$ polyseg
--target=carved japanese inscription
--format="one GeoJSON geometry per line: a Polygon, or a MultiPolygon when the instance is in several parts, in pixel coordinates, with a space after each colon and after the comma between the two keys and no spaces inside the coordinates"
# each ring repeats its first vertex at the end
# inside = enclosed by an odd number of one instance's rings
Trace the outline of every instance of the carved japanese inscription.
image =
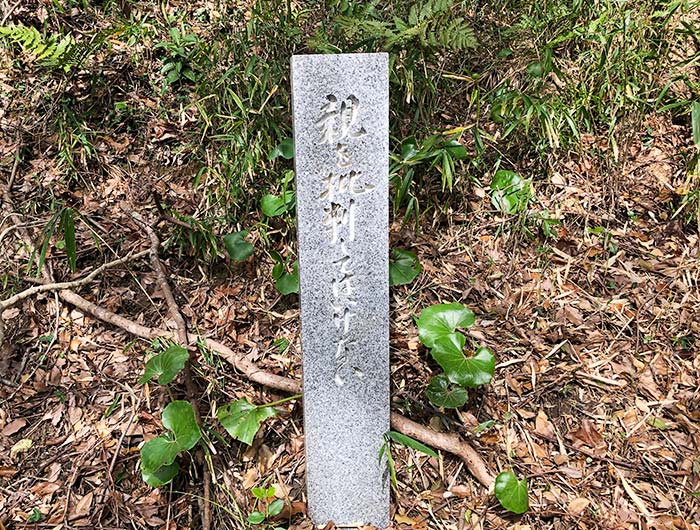
{"type": "Polygon", "coordinates": [[[388,60],[386,54],[298,55],[292,58],[292,77],[302,333],[307,490],[309,516],[320,526],[332,520],[338,526],[369,524],[381,527],[389,526],[389,488],[386,462],[379,458],[383,437],[389,428],[388,302],[388,60]]]}

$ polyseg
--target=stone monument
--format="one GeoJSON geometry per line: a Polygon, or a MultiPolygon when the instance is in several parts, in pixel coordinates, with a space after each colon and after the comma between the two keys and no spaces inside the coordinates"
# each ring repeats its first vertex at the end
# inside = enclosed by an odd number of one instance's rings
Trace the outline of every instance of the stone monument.
{"type": "Polygon", "coordinates": [[[389,424],[389,386],[388,183],[388,54],[342,54],[338,55],[301,55],[292,57],[292,79],[299,258],[307,488],[309,517],[319,526],[332,520],[339,528],[367,524],[385,528],[389,525],[389,476],[385,457],[380,460],[380,453],[389,424]]]}

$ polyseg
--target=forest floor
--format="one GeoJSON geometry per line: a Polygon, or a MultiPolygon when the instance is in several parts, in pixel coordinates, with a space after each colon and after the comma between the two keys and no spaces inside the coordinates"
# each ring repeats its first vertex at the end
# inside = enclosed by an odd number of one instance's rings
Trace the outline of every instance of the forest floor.
{"type": "MultiPolygon", "coordinates": [[[[691,147],[691,129],[662,112],[646,114],[619,157],[601,136],[581,135],[582,150],[555,159],[547,180],[534,182],[537,206],[559,221],[552,238],[536,238],[516,225],[527,222],[527,212],[515,217],[494,212],[487,187],[466,179],[454,185],[460,203],[446,210],[426,209],[417,227],[392,221],[390,245],[411,250],[419,257],[423,272],[410,284],[392,288],[390,341],[392,409],[436,431],[457,433],[475,448],[492,474],[509,469],[528,480],[530,509],[523,515],[508,514],[455,456],[441,450],[439,460],[399,445],[393,448],[398,483],[392,490],[392,525],[398,529],[535,529],[700,528],[700,241],[694,217],[678,208],[688,177],[682,153],[691,147]],[[438,369],[419,340],[414,318],[423,308],[438,302],[461,302],[476,312],[476,324],[464,333],[496,354],[497,364],[492,383],[472,394],[466,406],[450,413],[431,407],[423,392],[438,369]]],[[[183,455],[180,475],[169,485],[154,489],[142,482],[138,448],[162,432],[160,413],[171,398],[197,399],[202,418],[214,417],[217,406],[244,397],[257,405],[287,398],[289,394],[257,384],[216,353],[200,350],[190,375],[169,387],[138,383],[154,343],[80,309],[51,291],[28,297],[2,313],[6,340],[0,351],[0,528],[198,529],[204,502],[211,503],[213,529],[270,528],[311,529],[306,513],[302,400],[292,400],[277,407],[278,415],[265,423],[250,446],[222,437],[213,440],[210,463],[183,455]],[[245,519],[262,505],[251,489],[271,485],[286,507],[276,519],[254,527],[245,519]]],[[[78,272],[68,273],[62,246],[49,245],[44,270],[66,280],[82,277],[106,261],[101,253],[109,246],[117,257],[150,250],[148,235],[128,212],[137,211],[164,242],[181,226],[159,209],[158,200],[185,212],[199,200],[192,184],[197,164],[178,161],[178,141],[187,134],[188,118],[150,121],[138,139],[118,131],[103,131],[93,143],[95,173],[69,184],[62,180],[51,137],[30,145],[31,101],[23,109],[10,102],[12,76],[5,72],[0,153],[4,207],[0,226],[5,298],[35,282],[25,267],[35,259],[22,234],[38,242],[48,217],[32,205],[46,199],[46,187],[90,221],[78,234],[78,272]]],[[[265,371],[301,380],[298,295],[281,296],[271,279],[272,259],[260,251],[241,263],[220,258],[216,264],[204,264],[173,243],[159,251],[176,303],[190,330],[221,343],[265,371]]],[[[108,270],[74,291],[98,306],[142,326],[174,330],[162,284],[146,256],[108,270]]],[[[266,233],[250,232],[256,248],[279,233],[279,252],[294,248],[294,229],[285,221],[270,220],[266,233]]]]}

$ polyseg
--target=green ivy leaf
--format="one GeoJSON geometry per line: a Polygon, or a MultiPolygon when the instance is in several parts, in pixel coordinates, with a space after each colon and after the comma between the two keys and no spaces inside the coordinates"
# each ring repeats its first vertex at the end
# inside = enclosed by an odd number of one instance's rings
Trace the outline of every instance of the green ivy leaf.
{"type": "Polygon", "coordinates": [[[191,404],[187,401],[181,400],[170,402],[163,411],[162,416],[162,422],[164,427],[172,432],[176,442],[181,450],[188,450],[195,446],[201,437],[201,431],[196,421],[194,411],[191,404]]]}
{"type": "Polygon", "coordinates": [[[150,487],[159,487],[168,483],[179,473],[179,465],[175,462],[166,466],[162,466],[155,471],[145,468],[142,461],[141,470],[143,479],[150,487]]]}
{"type": "Polygon", "coordinates": [[[507,510],[517,514],[525,513],[529,507],[527,483],[526,479],[518,480],[513,472],[501,472],[496,478],[494,488],[494,492],[501,505],[507,510]]]}
{"type": "Polygon", "coordinates": [[[512,214],[518,213],[526,208],[530,198],[531,194],[529,183],[521,178],[518,174],[512,171],[504,170],[500,170],[495,173],[491,183],[491,201],[495,208],[503,213],[512,214]]]}
{"type": "Polygon", "coordinates": [[[257,525],[257,524],[261,524],[265,519],[265,514],[258,511],[254,511],[248,516],[247,520],[249,523],[257,525]]]}
{"type": "Polygon", "coordinates": [[[284,501],[281,499],[277,499],[271,503],[268,507],[267,512],[269,517],[273,517],[277,515],[281,512],[284,507],[284,501]]]}
{"type": "Polygon", "coordinates": [[[448,153],[453,160],[462,160],[466,158],[468,154],[467,149],[461,144],[456,140],[451,140],[444,145],[444,148],[448,153]]]}
{"type": "Polygon", "coordinates": [[[142,385],[150,380],[155,376],[158,376],[158,383],[162,385],[168,385],[184,367],[189,355],[187,350],[176,344],[171,344],[166,350],[151,358],[146,364],[144,374],[139,381],[142,385]]]}
{"type": "Polygon", "coordinates": [[[180,452],[191,449],[201,439],[201,431],[195,419],[194,410],[189,402],[180,400],[171,402],[162,412],[162,424],[171,433],[152,439],[141,448],[141,468],[143,479],[150,485],[156,487],[168,482],[179,472],[175,459],[180,452]]]}
{"type": "Polygon", "coordinates": [[[418,451],[428,455],[437,459],[439,458],[438,454],[433,450],[427,446],[416,440],[410,437],[394,431],[390,431],[389,436],[392,440],[400,444],[418,451]]]}
{"type": "Polygon", "coordinates": [[[461,304],[457,303],[452,303],[448,304],[437,304],[424,309],[416,323],[418,328],[420,341],[427,347],[432,348],[436,339],[454,333],[457,328],[467,328],[472,326],[475,321],[474,313],[469,309],[461,304]]]}
{"type": "Polygon", "coordinates": [[[389,277],[390,285],[404,285],[413,281],[423,269],[414,252],[398,249],[392,249],[392,260],[389,266],[389,277]]]}
{"type": "Polygon", "coordinates": [[[295,200],[295,193],[291,190],[287,190],[280,196],[270,194],[266,194],[261,201],[261,209],[264,215],[268,217],[273,217],[281,215],[293,208],[295,200]]]}
{"type": "Polygon", "coordinates": [[[276,411],[271,407],[259,407],[251,404],[244,398],[220,408],[217,412],[217,417],[229,434],[236,439],[241,441],[247,445],[251,445],[255,435],[259,429],[261,422],[276,415],[276,411]]]}
{"type": "Polygon", "coordinates": [[[159,436],[145,443],[142,447],[140,452],[141,456],[141,469],[145,480],[146,476],[146,472],[151,473],[156,473],[160,468],[172,465],[180,451],[180,448],[176,441],[165,436],[159,436]]]}
{"type": "Polygon", "coordinates": [[[252,244],[246,241],[247,231],[239,231],[239,232],[228,234],[223,239],[225,247],[232,260],[239,261],[243,261],[249,258],[253,254],[254,248],[252,244]]]}
{"type": "MultiPolygon", "coordinates": [[[[285,271],[279,274],[275,281],[275,284],[279,292],[283,295],[287,295],[299,292],[299,276],[298,261],[295,261],[292,266],[292,272],[290,273],[285,271]]],[[[274,270],[273,275],[274,277],[274,270]]]]}
{"type": "Polygon", "coordinates": [[[493,376],[495,368],[495,358],[491,351],[486,348],[479,348],[473,357],[466,357],[463,352],[465,341],[465,337],[460,333],[454,333],[436,339],[430,354],[444,370],[449,381],[456,384],[473,388],[490,382],[493,376]]]}
{"type": "Polygon", "coordinates": [[[468,394],[465,389],[457,385],[452,384],[443,373],[439,375],[432,377],[426,390],[426,394],[432,404],[439,407],[450,408],[457,408],[461,407],[467,402],[468,394]]]}
{"type": "Polygon", "coordinates": [[[294,143],[292,138],[284,138],[269,154],[267,159],[272,160],[280,156],[288,160],[294,158],[294,143]]]}

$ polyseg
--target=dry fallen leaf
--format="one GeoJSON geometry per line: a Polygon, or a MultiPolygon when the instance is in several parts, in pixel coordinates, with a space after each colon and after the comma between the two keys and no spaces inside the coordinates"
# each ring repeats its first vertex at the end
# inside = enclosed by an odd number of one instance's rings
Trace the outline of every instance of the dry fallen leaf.
{"type": "Polygon", "coordinates": [[[19,418],[9,423],[2,429],[1,434],[5,436],[10,436],[14,434],[24,427],[27,423],[25,419],[19,418]]]}
{"type": "Polygon", "coordinates": [[[543,410],[540,410],[537,415],[535,421],[535,431],[539,434],[548,438],[555,438],[555,433],[553,425],[551,424],[543,410]]]}
{"type": "Polygon", "coordinates": [[[11,447],[10,454],[11,459],[14,459],[16,455],[28,451],[32,446],[34,442],[30,439],[21,439],[11,447]]]}
{"type": "Polygon", "coordinates": [[[90,491],[80,499],[74,508],[71,513],[71,519],[75,519],[80,518],[86,516],[89,512],[92,505],[94,491],[90,491]]]}
{"type": "Polygon", "coordinates": [[[568,508],[568,512],[572,515],[577,516],[583,513],[585,509],[589,506],[590,500],[580,497],[574,499],[569,503],[568,508]]]}
{"type": "Polygon", "coordinates": [[[396,514],[395,518],[395,522],[399,524],[407,524],[412,526],[416,524],[416,520],[412,518],[405,515],[400,514],[396,514]]]}

